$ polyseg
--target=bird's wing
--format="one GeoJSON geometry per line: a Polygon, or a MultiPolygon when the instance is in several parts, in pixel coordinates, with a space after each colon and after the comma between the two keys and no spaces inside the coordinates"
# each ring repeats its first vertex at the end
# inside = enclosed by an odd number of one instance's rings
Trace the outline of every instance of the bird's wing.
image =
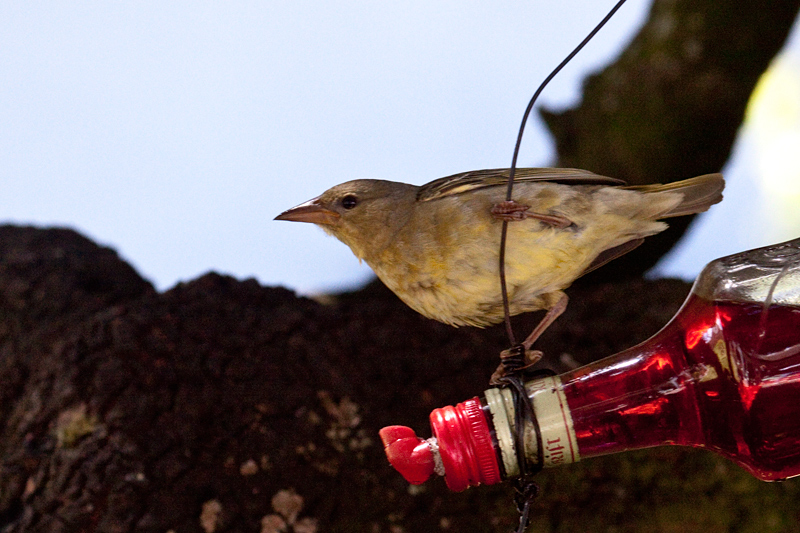
{"type": "MultiPolygon", "coordinates": [[[[417,193],[417,201],[426,201],[488,187],[504,186],[508,183],[509,169],[492,169],[471,171],[457,174],[435,180],[420,187],[417,193]]],[[[518,168],[515,172],[515,182],[545,182],[578,185],[627,185],[624,181],[599,175],[583,170],[567,168],[518,168]]]]}
{"type": "Polygon", "coordinates": [[[636,248],[644,242],[644,238],[636,238],[622,244],[603,251],[598,256],[580,275],[582,276],[631,251],[636,248]]]}

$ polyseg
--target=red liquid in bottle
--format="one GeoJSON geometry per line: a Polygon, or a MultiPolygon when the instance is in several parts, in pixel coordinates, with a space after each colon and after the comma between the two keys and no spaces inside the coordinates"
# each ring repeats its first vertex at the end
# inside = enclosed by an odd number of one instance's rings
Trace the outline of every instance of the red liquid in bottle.
{"type": "Polygon", "coordinates": [[[762,480],[777,480],[800,475],[800,307],[774,305],[766,308],[761,303],[711,302],[691,295],[675,318],[657,335],[641,345],[560,376],[571,413],[581,459],[638,448],[670,444],[706,448],[730,458],[762,480]]]}

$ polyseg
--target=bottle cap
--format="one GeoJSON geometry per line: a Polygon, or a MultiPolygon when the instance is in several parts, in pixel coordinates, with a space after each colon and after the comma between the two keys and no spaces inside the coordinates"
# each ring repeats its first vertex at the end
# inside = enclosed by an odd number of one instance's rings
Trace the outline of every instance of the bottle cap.
{"type": "Polygon", "coordinates": [[[488,425],[478,398],[474,397],[455,406],[448,406],[432,411],[430,417],[431,426],[436,437],[448,487],[454,491],[461,491],[481,483],[494,484],[501,481],[500,469],[488,425]]]}
{"type": "Polygon", "coordinates": [[[480,400],[476,397],[456,405],[435,409],[429,417],[435,438],[427,441],[417,437],[412,429],[402,426],[388,426],[379,431],[387,457],[394,468],[399,471],[408,482],[414,484],[424,483],[434,471],[444,475],[448,487],[456,492],[481,483],[493,484],[501,481],[500,471],[488,424],[481,408],[480,400]]]}

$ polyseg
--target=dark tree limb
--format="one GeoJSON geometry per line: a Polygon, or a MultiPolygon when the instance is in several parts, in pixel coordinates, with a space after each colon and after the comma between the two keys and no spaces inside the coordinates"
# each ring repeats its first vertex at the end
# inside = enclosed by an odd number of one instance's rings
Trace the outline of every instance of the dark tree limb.
{"type": "MultiPolygon", "coordinates": [[[[769,0],[761,2],[720,2],[713,0],[655,0],[645,25],[617,60],[601,72],[587,78],[584,83],[582,102],[578,107],[559,112],[542,110],[542,115],[555,138],[559,166],[587,169],[600,174],[624,179],[632,184],[661,183],[719,171],[728,159],[751,93],[760,76],[783,45],[800,9],[800,0],[769,0]]],[[[593,278],[639,274],[648,268],[674,244],[688,226],[690,217],[670,220],[671,230],[646,241],[642,247],[594,274],[593,278]]]]}

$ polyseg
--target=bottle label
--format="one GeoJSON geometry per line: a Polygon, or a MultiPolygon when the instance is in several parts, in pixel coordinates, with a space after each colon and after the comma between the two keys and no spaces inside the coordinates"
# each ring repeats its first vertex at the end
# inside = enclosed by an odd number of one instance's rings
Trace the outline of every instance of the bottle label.
{"type": "MultiPolygon", "coordinates": [[[[531,399],[541,435],[543,450],[544,467],[551,467],[579,461],[580,457],[570,410],[563,392],[560,377],[553,376],[526,383],[526,390],[531,399]]],[[[506,478],[520,474],[516,456],[514,431],[514,403],[511,391],[506,388],[485,390],[485,399],[492,416],[492,422],[506,478]]],[[[526,458],[534,463],[538,461],[538,443],[535,426],[529,423],[525,427],[524,443],[526,458]]]]}
{"type": "MultiPolygon", "coordinates": [[[[543,448],[544,467],[558,466],[579,461],[580,457],[571,413],[564,394],[560,378],[555,376],[527,382],[526,388],[531,399],[539,426],[543,448]]],[[[530,458],[534,459],[538,457],[535,427],[526,432],[526,449],[530,458]]]]}

